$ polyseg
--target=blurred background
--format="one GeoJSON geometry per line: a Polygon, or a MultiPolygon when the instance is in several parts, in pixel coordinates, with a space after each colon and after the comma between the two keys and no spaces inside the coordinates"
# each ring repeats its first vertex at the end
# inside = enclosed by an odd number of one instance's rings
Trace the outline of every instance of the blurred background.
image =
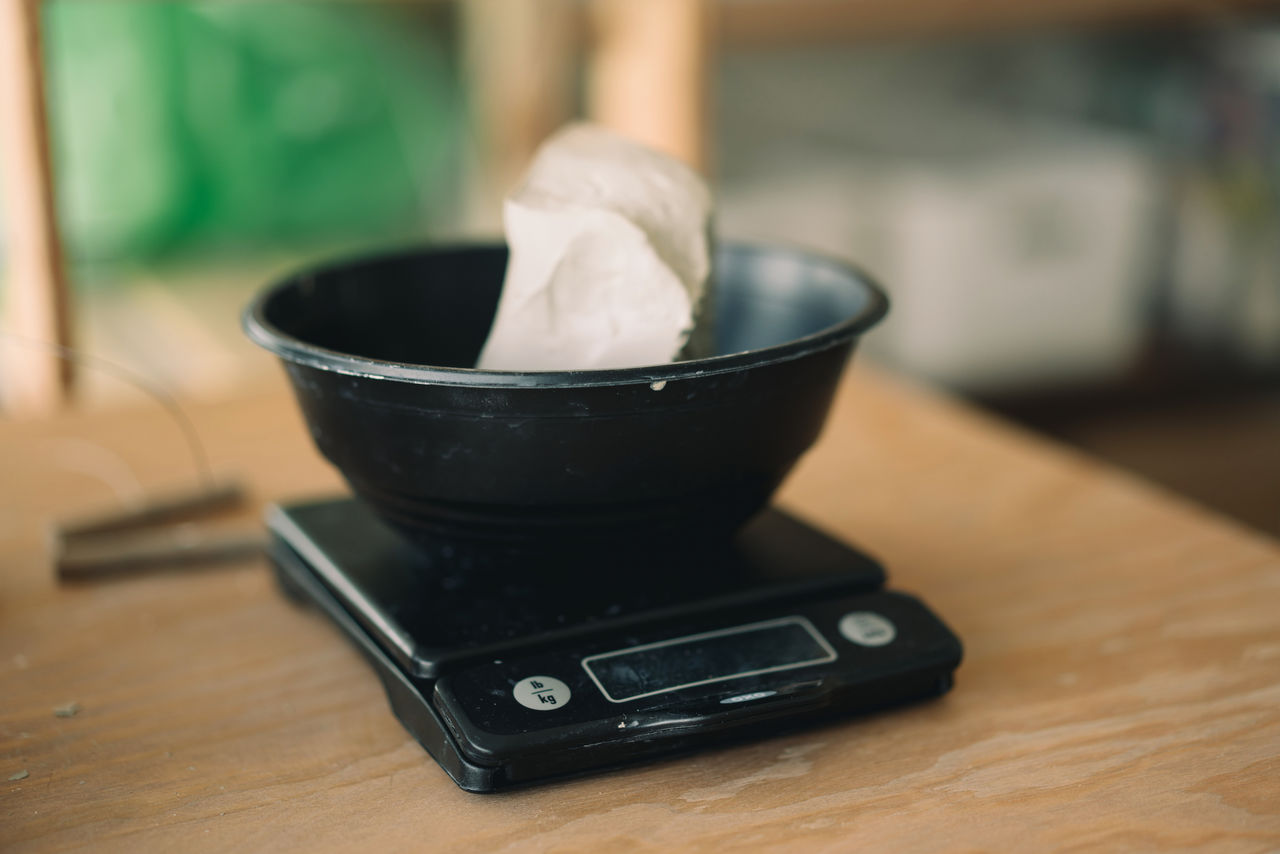
{"type": "MultiPolygon", "coordinates": [[[[867,353],[881,366],[948,389],[1273,533],[1280,533],[1280,19],[1265,4],[1150,1],[947,4],[929,0],[460,0],[456,2],[190,2],[47,0],[38,6],[39,38],[7,33],[8,105],[0,132],[7,224],[0,232],[0,405],[14,418],[34,409],[18,388],[41,353],[11,336],[33,334],[25,309],[31,188],[18,80],[25,57],[43,70],[43,97],[61,269],[46,269],[67,342],[144,374],[184,397],[217,397],[273,380],[278,368],[240,336],[237,314],[255,288],[299,265],[345,252],[500,234],[500,200],[545,134],[573,116],[590,116],[685,158],[707,172],[717,195],[719,233],[805,245],[857,262],[882,282],[895,302],[889,321],[867,340],[867,353]]],[[[75,406],[120,406],[138,393],[109,376],[82,370],[75,379],[75,406]]]]}

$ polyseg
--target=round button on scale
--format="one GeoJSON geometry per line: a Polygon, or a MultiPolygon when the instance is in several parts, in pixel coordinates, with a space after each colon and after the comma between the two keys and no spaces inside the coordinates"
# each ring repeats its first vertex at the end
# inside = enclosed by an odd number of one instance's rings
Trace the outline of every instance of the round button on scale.
{"type": "Polygon", "coordinates": [[[849,612],[842,617],[838,626],[841,635],[851,642],[861,646],[876,647],[887,645],[896,638],[896,628],[892,622],[878,613],[867,611],[849,612]]]}
{"type": "Polygon", "coordinates": [[[531,676],[523,679],[516,683],[512,693],[517,702],[526,708],[542,711],[554,710],[567,705],[571,697],[571,691],[568,685],[562,681],[553,677],[543,676],[531,676]]]}

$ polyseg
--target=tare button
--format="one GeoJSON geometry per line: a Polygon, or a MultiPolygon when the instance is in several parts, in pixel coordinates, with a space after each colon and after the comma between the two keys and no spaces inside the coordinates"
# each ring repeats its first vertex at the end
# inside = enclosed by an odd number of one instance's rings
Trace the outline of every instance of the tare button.
{"type": "Polygon", "coordinates": [[[513,697],[525,708],[542,711],[557,709],[567,705],[571,698],[571,691],[568,685],[556,678],[545,676],[531,676],[518,681],[513,689],[513,697]]]}
{"type": "Polygon", "coordinates": [[[839,623],[838,628],[841,634],[852,643],[866,647],[879,647],[891,643],[896,637],[896,629],[893,623],[885,617],[877,613],[868,611],[859,611],[846,614],[839,623]]]}

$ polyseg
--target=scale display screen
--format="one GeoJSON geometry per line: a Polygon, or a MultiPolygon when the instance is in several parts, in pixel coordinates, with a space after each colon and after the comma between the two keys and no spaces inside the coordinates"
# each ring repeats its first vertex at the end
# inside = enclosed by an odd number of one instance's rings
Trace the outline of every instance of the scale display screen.
{"type": "Polygon", "coordinates": [[[618,703],[701,685],[742,677],[791,669],[834,661],[837,653],[807,619],[797,616],[771,620],[657,642],[586,657],[581,664],[608,701],[618,703]]]}

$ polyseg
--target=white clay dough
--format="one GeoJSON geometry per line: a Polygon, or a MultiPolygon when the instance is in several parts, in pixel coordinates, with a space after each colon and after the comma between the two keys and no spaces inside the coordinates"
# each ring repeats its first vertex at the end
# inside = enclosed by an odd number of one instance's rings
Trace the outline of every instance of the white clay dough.
{"type": "Polygon", "coordinates": [[[511,255],[495,320],[477,367],[500,370],[576,370],[634,367],[668,363],[677,357],[688,341],[708,296],[710,193],[702,179],[685,164],[596,126],[576,123],[554,134],[538,151],[521,184],[504,202],[504,224],[511,255]]]}

